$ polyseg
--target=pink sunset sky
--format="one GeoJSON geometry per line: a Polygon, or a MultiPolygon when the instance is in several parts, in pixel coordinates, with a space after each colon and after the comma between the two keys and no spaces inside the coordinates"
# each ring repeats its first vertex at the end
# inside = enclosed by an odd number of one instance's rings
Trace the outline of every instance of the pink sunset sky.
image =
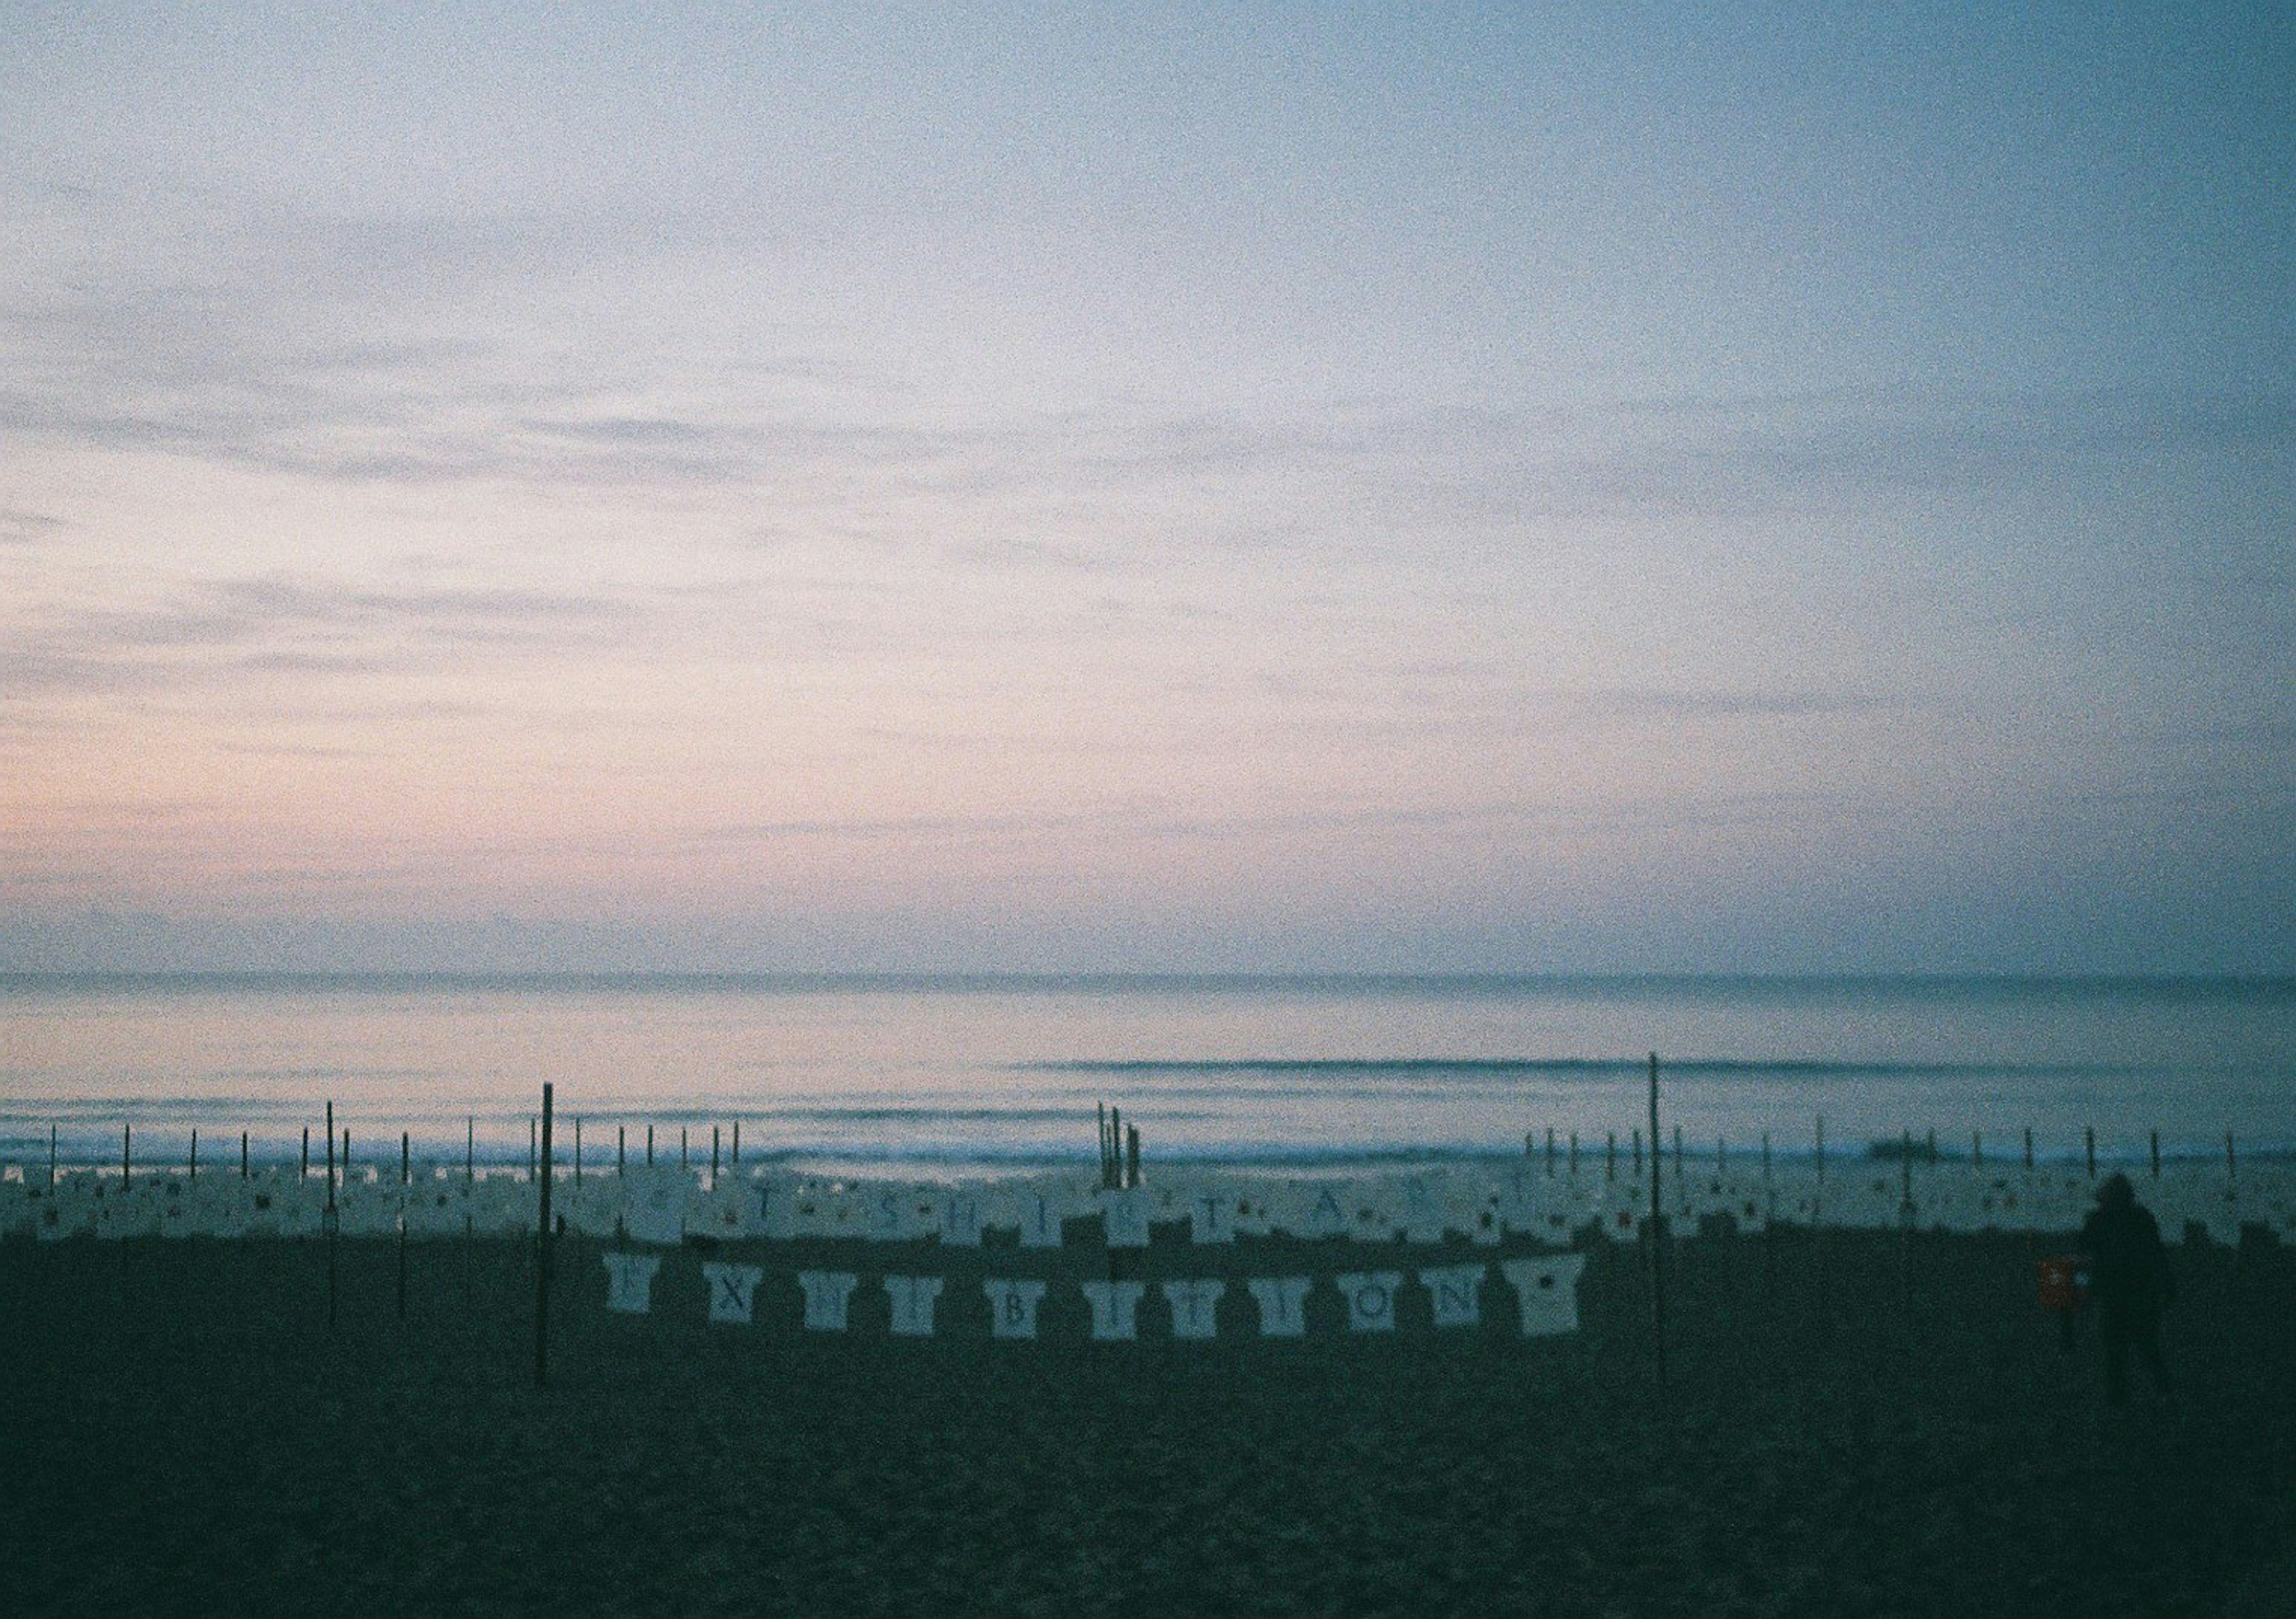
{"type": "Polygon", "coordinates": [[[597,11],[443,6],[412,14],[14,5],[0,73],[0,969],[2292,971],[2296,950],[2296,28],[2284,8],[2021,13],[1363,7],[597,11]]]}

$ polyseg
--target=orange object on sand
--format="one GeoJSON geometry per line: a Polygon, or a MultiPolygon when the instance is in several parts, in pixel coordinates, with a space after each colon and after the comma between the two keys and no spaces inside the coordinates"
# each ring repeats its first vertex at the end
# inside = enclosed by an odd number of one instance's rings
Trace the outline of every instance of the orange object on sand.
{"type": "Polygon", "coordinates": [[[2059,1255],[2042,1259],[2038,1264],[2038,1291],[2040,1306],[2046,1311],[2060,1313],[2076,1311],[2087,1304],[2089,1296],[2089,1263],[2085,1255],[2059,1255]]]}

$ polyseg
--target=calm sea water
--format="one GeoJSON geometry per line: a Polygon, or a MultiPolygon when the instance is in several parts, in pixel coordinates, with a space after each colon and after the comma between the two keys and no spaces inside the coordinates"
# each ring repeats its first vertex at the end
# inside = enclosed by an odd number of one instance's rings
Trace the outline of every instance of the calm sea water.
{"type": "Polygon", "coordinates": [[[1905,1130],[1965,1152],[1972,1132],[2005,1154],[2032,1128],[2041,1154],[2069,1156],[2094,1127],[2103,1154],[2137,1156],[2157,1129],[2170,1153],[2220,1152],[2226,1130],[2259,1154],[2296,1148],[2296,981],[1620,978],[1314,979],[324,978],[222,976],[184,979],[0,977],[0,1159],[45,1161],[52,1125],[65,1159],[116,1159],[127,1124],[142,1162],[182,1157],[196,1126],[208,1161],[235,1157],[244,1130],[258,1157],[291,1157],[330,1100],[359,1157],[394,1156],[403,1130],[421,1153],[459,1160],[472,1125],[482,1157],[523,1160],[543,1083],[554,1083],[562,1144],[581,1115],[588,1161],[611,1162],[620,1129],[636,1154],[651,1124],[659,1153],[709,1156],[713,1125],[726,1151],[738,1118],[744,1155],[853,1172],[939,1173],[1095,1161],[1095,1105],[1112,1101],[1143,1131],[1147,1159],[1310,1165],[1520,1153],[1527,1133],[1577,1132],[1590,1149],[1644,1123],[1647,1053],[1660,1054],[1665,1123],[1693,1144],[1807,1153],[1821,1116],[1830,1145],[1854,1151],[1905,1130]]]}

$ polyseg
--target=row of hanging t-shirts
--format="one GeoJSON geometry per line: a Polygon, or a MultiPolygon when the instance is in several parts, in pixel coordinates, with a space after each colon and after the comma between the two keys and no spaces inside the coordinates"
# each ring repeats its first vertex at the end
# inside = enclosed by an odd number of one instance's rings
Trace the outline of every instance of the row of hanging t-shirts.
{"type": "MultiPolygon", "coordinates": [[[[1639,1239],[1652,1216],[1651,1166],[1582,1161],[1577,1173],[1530,1158],[1400,1173],[1315,1177],[1177,1170],[1136,1188],[1107,1190],[1089,1176],[1059,1174],[959,1183],[821,1179],[755,1166],[716,1173],[659,1165],[554,1176],[553,1211],[571,1231],[668,1246],[696,1233],[723,1239],[851,1239],[978,1247],[988,1231],[1015,1233],[1021,1247],[1054,1247],[1071,1241],[1145,1247],[1151,1226],[1184,1226],[1191,1241],[1218,1245],[1262,1236],[1432,1243],[1460,1239],[1493,1245],[1515,1236],[1566,1247],[1590,1232],[1624,1241],[1639,1239]]],[[[2081,1165],[1897,1164],[1874,1160],[1776,1164],[1661,1159],[1655,1165],[1659,1208],[1672,1235],[1690,1239],[1721,1218],[1742,1232],[1774,1222],[1854,1229],[2067,1232],[2079,1228],[2098,1183],[2081,1165]]],[[[72,1169],[50,1178],[45,1166],[11,1166],[0,1182],[0,1233],[40,1236],[302,1236],[324,1231],[331,1212],[327,1176],[285,1168],[201,1173],[72,1169]]],[[[535,1229],[539,1188],[527,1173],[419,1165],[409,1177],[366,1169],[334,1177],[331,1217],[346,1235],[493,1236],[535,1229]]],[[[2255,1224],[2296,1242],[2296,1165],[2261,1159],[2228,1173],[2224,1165],[2178,1161],[2131,1177],[2172,1241],[2193,1224],[2218,1241],[2255,1224]]]]}
{"type": "MultiPolygon", "coordinates": [[[[1165,1310],[1171,1338],[1204,1341],[1220,1336],[1225,1298],[1234,1294],[1249,1302],[1247,1318],[1263,1337],[1300,1337],[1308,1333],[1311,1294],[1326,1288],[1335,1292],[1349,1332],[1393,1332],[1407,1287],[1422,1290],[1431,1323],[1438,1329],[1480,1326],[1491,1264],[1473,1263],[1349,1271],[1322,1279],[1302,1274],[1226,1279],[1093,1280],[1059,1283],[1079,1293],[1088,1313],[1090,1337],[1096,1341],[1130,1341],[1139,1337],[1141,1308],[1152,1295],[1165,1310]]],[[[700,1263],[710,1322],[750,1324],[763,1296],[778,1288],[807,1331],[842,1332],[850,1329],[858,1272],[813,1269],[771,1278],[761,1265],[722,1259],[700,1263]]],[[[1565,1334],[1578,1329],[1577,1287],[1587,1258],[1583,1254],[1559,1254],[1499,1261],[1495,1268],[1513,1302],[1517,1325],[1524,1337],[1565,1334]]],[[[1038,1336],[1039,1308],[1055,1284],[1040,1278],[1003,1277],[982,1280],[992,1337],[1031,1340],[1038,1336]]],[[[939,1275],[885,1275],[879,1281],[887,1299],[886,1325],[893,1336],[933,1337],[947,1279],[939,1275]]],[[[615,1251],[601,1255],[607,1279],[606,1308],[619,1313],[650,1314],[663,1255],[654,1252],[615,1251]]],[[[1242,1306],[1224,1311],[1232,1331],[1242,1306]]]]}

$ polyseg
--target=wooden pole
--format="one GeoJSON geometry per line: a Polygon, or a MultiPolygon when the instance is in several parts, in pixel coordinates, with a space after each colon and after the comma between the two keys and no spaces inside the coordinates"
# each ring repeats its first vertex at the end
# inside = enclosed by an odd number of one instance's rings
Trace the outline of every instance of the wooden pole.
{"type": "Polygon", "coordinates": [[[1762,1190],[1764,1289],[1766,1301],[1774,1294],[1775,1265],[1775,1193],[1772,1182],[1771,1143],[1769,1132],[1766,1130],[1761,1133],[1760,1160],[1762,1190]]]}
{"type": "Polygon", "coordinates": [[[1901,1199],[1899,1212],[1899,1271],[1902,1338],[1905,1327],[1910,1324],[1912,1233],[1915,1222],[1915,1206],[1912,1193],[1912,1173],[1913,1159],[1910,1133],[1909,1129],[1901,1134],[1901,1199]]]}
{"type": "Polygon", "coordinates": [[[1641,1175],[1643,1165],[1642,1135],[1641,1129],[1637,1126],[1632,1132],[1632,1168],[1634,1175],[1638,1179],[1641,1175]]]}
{"type": "Polygon", "coordinates": [[[198,1172],[198,1132],[195,1126],[191,1130],[188,1170],[188,1179],[195,1183],[198,1172]]]}
{"type": "Polygon", "coordinates": [[[2088,1177],[2094,1180],[2095,1173],[2095,1134],[2093,1127],[2085,1127],[2085,1160],[2088,1177]]]}
{"type": "Polygon", "coordinates": [[[407,1240],[406,1210],[407,1189],[411,1182],[411,1137],[409,1132],[402,1131],[401,1196],[398,1223],[397,1304],[398,1318],[403,1321],[406,1312],[407,1271],[407,1240]]]}
{"type": "Polygon", "coordinates": [[[2236,1179],[2236,1164],[2234,1132],[2226,1131],[2225,1140],[2227,1176],[2228,1181],[2236,1179]]]}
{"type": "Polygon", "coordinates": [[[2150,1141],[2151,1173],[2157,1180],[2161,1173],[2160,1136],[2157,1128],[2151,1132],[2150,1141]]]}
{"type": "Polygon", "coordinates": [[[48,1170],[48,1190],[52,1197],[54,1193],[57,1184],[58,1165],[58,1138],[57,1126],[52,1123],[49,1146],[48,1170]]]}
{"type": "Polygon", "coordinates": [[[1128,1167],[1128,1186],[1137,1187],[1140,1182],[1140,1158],[1141,1139],[1137,1125],[1128,1127],[1127,1148],[1128,1167]]]}
{"type": "Polygon", "coordinates": [[[1615,1130],[1606,1131],[1605,1165],[1605,1181],[1615,1181],[1616,1154],[1616,1138],[1615,1130]]]}
{"type": "Polygon", "coordinates": [[[617,1178],[623,1178],[626,1173],[627,1125],[617,1124],[617,1153],[616,1157],[617,1178]]]}
{"type": "Polygon", "coordinates": [[[582,1183],[583,1173],[582,1116],[577,1115],[574,1118],[574,1182],[578,1187],[582,1183]]]}
{"type": "Polygon", "coordinates": [[[466,1116],[466,1185],[474,1183],[475,1174],[474,1128],[474,1116],[466,1116]]]}
{"type": "Polygon", "coordinates": [[[301,1131],[301,1154],[299,1178],[307,1182],[309,1165],[309,1157],[308,1128],[306,1124],[301,1131]]]}
{"type": "Polygon", "coordinates": [[[741,1120],[737,1117],[732,1121],[732,1141],[731,1161],[737,1166],[741,1161],[741,1120]]]}
{"type": "Polygon", "coordinates": [[[1825,1157],[1824,1123],[1821,1114],[1815,1120],[1816,1185],[1811,1213],[1813,1268],[1816,1275],[1814,1299],[1819,1333],[1830,1332],[1830,1296],[1824,1206],[1825,1157]]]}
{"type": "Polygon", "coordinates": [[[721,1127],[713,1124],[712,1130],[712,1152],[710,1171],[713,1187],[718,1176],[720,1168],[721,1127]]]}
{"type": "Polygon", "coordinates": [[[1551,1126],[1546,1130],[1546,1167],[1550,1175],[1554,1165],[1556,1157],[1556,1141],[1554,1130],[1551,1126]]]}
{"type": "Polygon", "coordinates": [[[331,1100],[326,1103],[326,1198],[323,1222],[325,1241],[329,1331],[334,1331],[338,1322],[338,1292],[337,1245],[339,1220],[337,1210],[334,1162],[334,1131],[332,1104],[331,1100]]]}
{"type": "Polygon", "coordinates": [[[241,1171],[242,1182],[250,1178],[249,1132],[243,1130],[242,1133],[241,1149],[241,1171]]]}
{"type": "Polygon", "coordinates": [[[2029,1125],[2023,1132],[2023,1167],[2030,1172],[2034,1166],[2034,1154],[2033,1132],[2029,1125]]]}
{"type": "MultiPolygon", "coordinates": [[[[1661,1384],[1666,1377],[1664,1274],[1664,1218],[1660,1206],[1660,1179],[1654,1161],[1650,1180],[1650,1266],[1652,1332],[1657,1372],[1661,1384]]],[[[1648,1103],[1649,1121],[1654,1155],[1659,1137],[1659,1061],[1654,1051],[1649,1057],[1648,1103]]]]}
{"type": "Polygon", "coordinates": [[[537,1169],[537,1159],[538,1138],[537,1132],[537,1122],[534,1116],[529,1116],[529,1175],[530,1179],[535,1175],[537,1169]]]}
{"type": "Polygon", "coordinates": [[[680,1158],[681,1172],[690,1172],[689,1127],[681,1125],[680,1158]]]}
{"type": "Polygon", "coordinates": [[[1568,1145],[1567,1173],[1574,1180],[1577,1173],[1578,1162],[1578,1132],[1570,1132],[1568,1145]]]}
{"type": "Polygon", "coordinates": [[[132,1180],[132,1124],[123,1124],[123,1188],[132,1180]]]}
{"type": "Polygon", "coordinates": [[[1972,1165],[1973,1169],[1981,1169],[1983,1161],[1982,1157],[1981,1132],[1972,1132],[1972,1165]]]}
{"type": "Polygon", "coordinates": [[[652,1167],[654,1162],[655,1127],[650,1123],[647,1127],[645,1161],[647,1166],[652,1167]]]}
{"type": "Polygon", "coordinates": [[[538,1182],[535,1379],[537,1387],[547,1386],[547,1330],[553,1241],[552,1176],[549,1166],[554,1098],[553,1084],[544,1083],[539,1141],[541,1172],[538,1182]]]}

